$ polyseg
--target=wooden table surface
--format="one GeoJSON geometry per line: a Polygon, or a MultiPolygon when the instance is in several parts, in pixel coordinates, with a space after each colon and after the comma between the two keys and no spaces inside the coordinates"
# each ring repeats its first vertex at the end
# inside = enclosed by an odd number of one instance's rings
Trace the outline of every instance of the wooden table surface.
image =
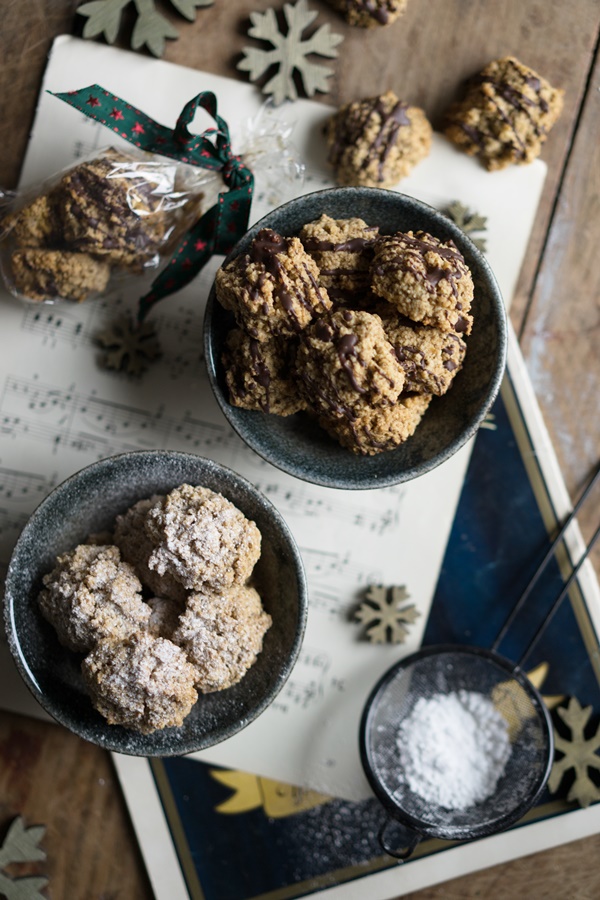
{"type": "MultiPolygon", "coordinates": [[[[344,38],[325,102],[337,104],[390,89],[425,109],[435,127],[465,78],[493,59],[512,53],[565,91],[565,110],[543,149],[548,175],[511,313],[531,375],[571,496],[577,492],[600,454],[600,419],[597,400],[600,381],[600,59],[598,55],[600,4],[595,0],[410,0],[408,12],[395,25],[366,32],[349,26],[322,0],[309,2],[344,38]]],[[[17,814],[48,827],[44,842],[48,858],[42,869],[49,879],[46,895],[59,900],[90,898],[148,900],[152,895],[109,755],[59,727],[0,712],[0,831],[17,814]]],[[[5,148],[0,159],[0,186],[16,185],[49,45],[55,35],[80,30],[74,14],[79,0],[3,0],[0,36],[0,144],[5,148]]],[[[413,900],[445,898],[600,898],[599,835],[408,895],[413,900]]],[[[249,12],[282,5],[281,0],[216,0],[213,7],[198,11],[195,24],[176,19],[181,38],[168,44],[165,59],[232,77],[246,36],[249,12]]],[[[582,518],[583,532],[590,535],[594,510],[582,518]]],[[[594,554],[594,563],[599,571],[600,554],[594,554]]]]}

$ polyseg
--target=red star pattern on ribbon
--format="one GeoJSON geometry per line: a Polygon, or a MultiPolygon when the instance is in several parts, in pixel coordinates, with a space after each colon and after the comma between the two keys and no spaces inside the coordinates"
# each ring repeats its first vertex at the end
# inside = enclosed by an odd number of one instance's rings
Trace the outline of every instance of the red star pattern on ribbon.
{"type": "Polygon", "coordinates": [[[203,215],[180,241],[169,263],[155,279],[151,290],[139,300],[138,321],[142,321],[155,303],[189,283],[214,253],[227,253],[247,229],[253,190],[253,175],[240,158],[232,154],[228,125],[217,113],[217,98],[211,91],[201,92],[184,106],[174,129],[163,126],[125,101],[96,84],[83,89],[53,94],[86,115],[115,131],[131,143],[150,153],[155,153],[202,168],[220,172],[227,189],[219,194],[218,202],[203,215]],[[198,108],[203,108],[214,120],[217,125],[196,136],[188,130],[198,108]],[[124,131],[112,124],[119,120],[124,131]]]}

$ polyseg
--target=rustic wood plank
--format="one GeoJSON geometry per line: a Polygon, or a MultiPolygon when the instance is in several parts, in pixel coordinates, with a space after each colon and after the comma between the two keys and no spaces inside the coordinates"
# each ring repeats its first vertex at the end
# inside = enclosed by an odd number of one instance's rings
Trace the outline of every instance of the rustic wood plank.
{"type": "Polygon", "coordinates": [[[562,845],[552,850],[532,855],[449,881],[431,888],[405,894],[402,900],[486,900],[513,900],[524,897],[534,900],[563,900],[567,897],[589,900],[600,896],[600,875],[595,865],[590,863],[597,858],[600,851],[600,835],[595,835],[579,841],[562,845]]]}
{"type": "Polygon", "coordinates": [[[54,37],[58,34],[71,31],[73,12],[79,0],[24,0],[1,4],[2,23],[0,29],[0,96],[2,100],[2,114],[0,118],[0,187],[13,188],[17,182],[33,119],[40,85],[47,55],[54,37]]]}
{"type": "MultiPolygon", "coordinates": [[[[598,243],[600,232],[600,54],[598,54],[589,84],[589,88],[565,174],[522,335],[522,344],[529,372],[570,492],[575,495],[600,457],[600,269],[598,263],[598,243]]],[[[598,522],[599,493],[579,518],[588,539],[598,522]]],[[[600,547],[592,556],[600,572],[600,547]]]]}
{"type": "Polygon", "coordinates": [[[44,824],[47,830],[42,844],[48,859],[36,866],[36,872],[49,878],[48,896],[59,898],[126,898],[130,900],[151,900],[152,894],[109,754],[75,736],[60,726],[2,712],[0,718],[0,828],[5,827],[17,815],[22,815],[27,825],[44,824]]]}

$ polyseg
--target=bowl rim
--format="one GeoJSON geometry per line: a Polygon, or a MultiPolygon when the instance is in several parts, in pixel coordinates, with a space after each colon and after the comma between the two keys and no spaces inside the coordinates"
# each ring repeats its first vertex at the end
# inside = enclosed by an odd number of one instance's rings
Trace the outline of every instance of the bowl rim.
{"type": "MultiPolygon", "coordinates": [[[[220,266],[225,266],[241,253],[241,244],[251,241],[262,228],[267,227],[274,213],[283,214],[288,210],[301,205],[309,198],[326,198],[334,194],[379,196],[390,200],[392,197],[420,208],[445,230],[449,231],[456,242],[465,244],[477,263],[489,286],[492,306],[496,313],[498,350],[495,369],[468,426],[438,453],[428,459],[399,472],[362,478],[360,482],[324,474],[307,473],[294,459],[286,460],[274,458],[256,437],[252,428],[241,418],[230,411],[238,409],[230,405],[218,383],[217,373],[220,362],[215,359],[212,330],[216,300],[214,277],[207,300],[203,323],[203,342],[206,371],[213,394],[226,420],[244,443],[264,460],[284,472],[308,483],[336,489],[365,490],[392,486],[407,482],[426,474],[445,462],[463,447],[478,430],[499,392],[506,366],[508,337],[507,312],[497,280],[487,259],[466,233],[440,211],[423,201],[395,190],[368,187],[338,186],[311,192],[299,196],[270,211],[249,228],[224,259],[220,266]]],[[[255,411],[239,410],[250,413],[255,411]]]]}
{"type": "MultiPolygon", "coordinates": [[[[57,722],[79,737],[107,750],[133,756],[156,757],[180,756],[212,747],[241,731],[270,706],[289,678],[300,653],[306,629],[308,613],[308,587],[304,563],[297,543],[286,521],[270,500],[249,481],[234,470],[209,458],[187,452],[156,449],[127,451],[100,459],[74,472],[53,488],[37,505],[21,532],[13,549],[6,574],[3,616],[7,643],[15,664],[25,684],[39,705],[57,722]],[[189,739],[181,743],[178,739],[154,752],[142,746],[148,738],[168,732],[170,737],[180,725],[156,731],[148,735],[120,726],[109,725],[103,718],[100,724],[102,736],[93,738],[66,712],[63,703],[56,709],[50,704],[27,663],[27,654],[23,651],[19,631],[15,621],[15,610],[19,600],[17,591],[18,585],[19,555],[30,534],[34,532],[48,505],[78,482],[82,476],[90,477],[95,472],[107,469],[116,462],[151,457],[156,461],[166,458],[191,461],[203,468],[211,469],[217,474],[223,474],[256,500],[276,526],[288,548],[297,584],[298,602],[298,614],[293,643],[282,668],[267,694],[242,717],[219,731],[216,740],[205,734],[200,741],[189,739]],[[125,745],[119,737],[122,729],[133,739],[125,745]]],[[[32,613],[41,616],[37,606],[32,613]]],[[[63,647],[65,653],[72,652],[63,647]]]]}

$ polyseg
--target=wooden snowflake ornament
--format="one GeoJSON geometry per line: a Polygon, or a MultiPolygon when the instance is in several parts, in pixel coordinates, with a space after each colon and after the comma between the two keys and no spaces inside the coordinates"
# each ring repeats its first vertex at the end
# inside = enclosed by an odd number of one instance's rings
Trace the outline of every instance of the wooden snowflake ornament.
{"type": "Polygon", "coordinates": [[[404,586],[394,586],[389,589],[383,586],[372,585],[367,590],[364,601],[354,615],[355,619],[366,626],[365,635],[372,643],[403,643],[409,633],[407,626],[413,624],[420,615],[414,604],[402,605],[410,596],[404,586]]]}
{"type": "Polygon", "coordinates": [[[486,252],[486,239],[483,237],[475,237],[474,233],[487,231],[487,217],[481,215],[472,211],[466,206],[458,201],[454,201],[442,212],[469,236],[477,248],[482,252],[486,252]]]}
{"type": "Polygon", "coordinates": [[[265,94],[271,95],[274,104],[279,106],[285,99],[296,100],[298,95],[293,75],[298,72],[307,96],[312,97],[317,91],[327,93],[327,80],[332,74],[331,69],[309,61],[307,57],[312,54],[333,58],[338,57],[336,48],[343,39],[340,35],[331,32],[328,24],[319,27],[310,37],[304,38],[303,33],[319,14],[309,9],[306,0],[297,0],[296,4],[284,3],[283,11],[287,26],[287,34],[281,34],[275,11],[269,8],[264,14],[257,12],[250,14],[252,26],[248,32],[249,36],[272,44],[273,49],[244,47],[244,57],[236,67],[241,71],[248,72],[251,82],[259,79],[273,66],[277,66],[277,72],[267,82],[262,89],[265,94]]]}
{"type": "Polygon", "coordinates": [[[562,754],[562,758],[554,762],[548,783],[549,792],[556,793],[566,773],[573,769],[575,779],[567,796],[567,801],[577,801],[581,807],[587,807],[593,802],[600,800],[600,790],[590,777],[588,769],[600,772],[600,757],[597,752],[600,748],[600,725],[591,737],[585,738],[585,730],[592,713],[592,706],[582,708],[577,699],[573,697],[566,708],[557,708],[560,717],[570,730],[570,739],[565,739],[555,730],[554,734],[555,744],[555,752],[562,754]]]}
{"type": "Polygon", "coordinates": [[[139,324],[133,322],[127,315],[113,322],[107,329],[94,336],[96,341],[105,351],[100,360],[101,364],[104,368],[123,371],[132,376],[138,376],[142,374],[151,362],[159,358],[161,354],[160,346],[152,323],[146,322],[139,324]]]}
{"type": "Polygon", "coordinates": [[[38,846],[45,833],[45,826],[38,826],[26,827],[20,816],[13,820],[0,849],[0,895],[7,900],[45,900],[45,896],[41,892],[48,883],[48,878],[34,875],[9,875],[7,870],[17,864],[28,864],[46,860],[46,853],[38,846]]]}

